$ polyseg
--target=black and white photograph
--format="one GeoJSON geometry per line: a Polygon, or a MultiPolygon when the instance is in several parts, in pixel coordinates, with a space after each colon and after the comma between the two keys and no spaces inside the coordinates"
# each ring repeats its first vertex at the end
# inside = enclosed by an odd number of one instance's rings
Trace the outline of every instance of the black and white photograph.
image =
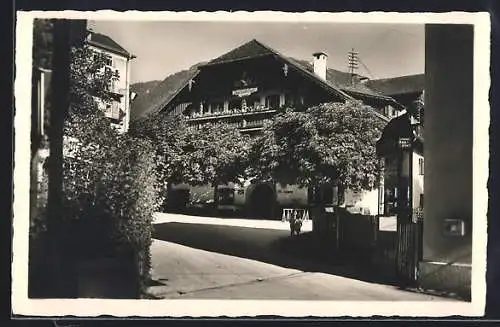
{"type": "Polygon", "coordinates": [[[225,12],[17,12],[16,35],[14,214],[12,281],[13,312],[25,315],[122,316],[416,316],[483,315],[485,298],[489,102],[489,14],[451,13],[438,14],[225,12]]]}

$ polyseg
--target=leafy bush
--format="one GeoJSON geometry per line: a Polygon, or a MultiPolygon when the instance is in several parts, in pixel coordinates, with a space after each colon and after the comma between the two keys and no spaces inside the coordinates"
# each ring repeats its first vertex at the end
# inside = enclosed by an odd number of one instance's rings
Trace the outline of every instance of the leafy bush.
{"type": "Polygon", "coordinates": [[[152,231],[152,221],[159,204],[158,193],[156,186],[155,166],[150,143],[126,136],[118,136],[108,142],[102,142],[96,151],[80,151],[77,157],[66,159],[64,168],[65,218],[69,227],[70,237],[74,252],[80,258],[96,258],[102,256],[117,256],[134,259],[137,265],[141,288],[149,277],[151,265],[150,250],[152,231]]]}
{"type": "MultiPolygon", "coordinates": [[[[94,53],[89,47],[72,48],[70,96],[70,105],[64,129],[65,150],[72,141],[74,146],[70,156],[65,156],[63,164],[63,195],[62,220],[56,227],[61,238],[60,250],[70,255],[75,263],[88,259],[92,261],[106,257],[122,259],[136,264],[135,276],[139,276],[137,286],[143,291],[150,272],[151,265],[150,250],[153,218],[158,206],[158,192],[156,188],[156,168],[153,149],[149,142],[118,133],[112,126],[101,110],[99,103],[109,103],[113,100],[106,88],[112,80],[119,77],[115,74],[108,74],[104,69],[104,57],[94,53]]],[[[39,211],[32,221],[31,232],[32,239],[42,235],[44,239],[47,216],[45,211],[47,179],[45,177],[37,190],[39,211]]],[[[37,262],[43,262],[44,252],[37,251],[37,262]]]]}
{"type": "Polygon", "coordinates": [[[109,255],[132,259],[137,263],[137,272],[140,277],[139,284],[142,289],[149,276],[151,265],[150,250],[152,231],[152,221],[159,204],[158,192],[156,188],[156,166],[153,149],[149,142],[118,133],[111,127],[110,122],[99,108],[98,103],[110,103],[112,99],[107,89],[110,81],[119,77],[115,74],[108,74],[104,69],[104,59],[87,47],[73,49],[72,54],[70,99],[71,105],[65,127],[65,134],[68,140],[72,139],[77,147],[72,156],[64,159],[64,217],[67,223],[73,248],[80,258],[96,258],[109,255]]]}

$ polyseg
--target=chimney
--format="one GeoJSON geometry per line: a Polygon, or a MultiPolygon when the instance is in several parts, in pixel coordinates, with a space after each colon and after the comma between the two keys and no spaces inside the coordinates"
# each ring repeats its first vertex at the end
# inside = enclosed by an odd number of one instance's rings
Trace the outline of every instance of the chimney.
{"type": "Polygon", "coordinates": [[[321,78],[321,79],[326,80],[327,66],[327,54],[323,52],[318,52],[313,54],[313,65],[314,73],[321,78]]]}

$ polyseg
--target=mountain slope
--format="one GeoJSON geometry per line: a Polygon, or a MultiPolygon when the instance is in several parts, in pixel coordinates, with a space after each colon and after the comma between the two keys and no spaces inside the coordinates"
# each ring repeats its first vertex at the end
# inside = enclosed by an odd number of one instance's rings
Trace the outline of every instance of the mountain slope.
{"type": "Polygon", "coordinates": [[[156,80],[152,81],[142,82],[140,82],[132,84],[130,86],[131,91],[137,94],[137,96],[140,96],[146,93],[149,93],[153,88],[157,86],[157,84],[161,82],[162,81],[156,80]]]}

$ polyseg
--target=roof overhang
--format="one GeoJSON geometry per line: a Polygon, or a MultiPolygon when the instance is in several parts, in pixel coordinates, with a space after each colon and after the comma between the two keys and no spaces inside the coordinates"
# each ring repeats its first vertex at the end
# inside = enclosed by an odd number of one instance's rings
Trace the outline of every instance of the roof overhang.
{"type": "Polygon", "coordinates": [[[98,42],[95,42],[91,40],[87,40],[86,43],[91,46],[107,51],[120,56],[125,57],[128,59],[132,59],[137,57],[127,52],[119,51],[113,48],[106,45],[102,44],[98,42]]]}

